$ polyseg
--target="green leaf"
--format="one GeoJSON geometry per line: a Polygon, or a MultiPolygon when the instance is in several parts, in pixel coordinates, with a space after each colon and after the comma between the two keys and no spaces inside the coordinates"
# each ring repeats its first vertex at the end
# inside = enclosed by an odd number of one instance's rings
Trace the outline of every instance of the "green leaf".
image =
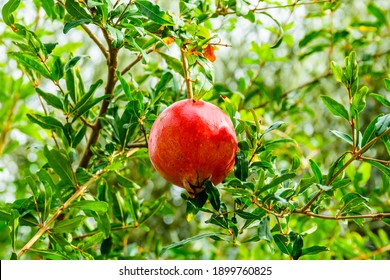
{"type": "Polygon", "coordinates": [[[54,19],[56,18],[56,6],[54,2],[54,0],[41,0],[42,6],[42,7],[45,11],[49,18],[54,19]]]}
{"type": "Polygon", "coordinates": [[[343,118],[349,121],[349,116],[348,112],[343,105],[339,103],[335,100],[330,97],[326,96],[321,96],[321,98],[324,104],[328,109],[334,116],[338,116],[343,118]]]}
{"type": "Polygon", "coordinates": [[[331,134],[332,133],[349,144],[352,145],[353,145],[353,141],[350,135],[347,134],[336,130],[330,130],[331,134]]]}
{"type": "Polygon", "coordinates": [[[156,214],[158,210],[162,208],[162,207],[166,202],[167,197],[163,196],[161,197],[155,201],[154,202],[151,206],[147,207],[143,206],[142,212],[142,216],[140,217],[139,224],[143,224],[144,223],[150,218],[156,214]]]}
{"type": "Polygon", "coordinates": [[[377,6],[371,2],[371,3],[368,4],[367,8],[368,10],[372,15],[376,17],[378,23],[382,25],[387,23],[387,18],[385,13],[377,6]]]}
{"type": "Polygon", "coordinates": [[[120,48],[124,43],[124,33],[120,30],[110,25],[107,25],[106,28],[109,33],[112,40],[112,46],[115,48],[120,48]]]}
{"type": "Polygon", "coordinates": [[[31,122],[38,124],[40,126],[45,129],[54,130],[58,128],[61,129],[63,128],[63,124],[56,119],[52,117],[48,116],[44,116],[37,114],[27,114],[27,116],[31,122]]]}
{"type": "Polygon", "coordinates": [[[52,79],[51,74],[43,65],[37,58],[25,53],[14,52],[10,52],[8,56],[15,58],[16,61],[21,64],[28,69],[36,71],[45,77],[49,79],[52,79]]]}
{"type": "Polygon", "coordinates": [[[341,215],[346,214],[356,209],[357,208],[362,207],[360,206],[367,207],[365,202],[368,202],[368,199],[357,193],[349,193],[344,196],[343,196],[341,200],[342,204],[342,207],[340,211],[341,215]]]}
{"type": "Polygon", "coordinates": [[[73,186],[76,186],[76,183],[73,171],[71,167],[71,164],[67,158],[58,150],[54,149],[50,150],[45,146],[44,150],[44,154],[47,159],[50,166],[56,173],[64,182],[73,186]]]}
{"type": "Polygon", "coordinates": [[[304,248],[303,247],[301,256],[306,255],[312,255],[327,251],[329,251],[330,250],[326,247],[322,246],[311,246],[313,247],[304,248]]]}
{"type": "Polygon", "coordinates": [[[18,211],[13,209],[11,211],[11,215],[8,225],[10,231],[11,243],[13,251],[14,252],[16,252],[16,245],[18,233],[19,223],[19,219],[20,215],[18,211]]]}
{"type": "Polygon", "coordinates": [[[379,117],[375,125],[375,135],[378,136],[382,135],[390,126],[390,114],[389,114],[379,117]]]}
{"type": "Polygon", "coordinates": [[[135,189],[129,188],[131,189],[125,189],[126,199],[126,201],[125,202],[128,207],[130,214],[134,221],[138,222],[140,215],[140,203],[136,194],[135,189]]]}
{"type": "Polygon", "coordinates": [[[49,182],[45,181],[41,182],[43,183],[45,189],[44,194],[44,209],[42,215],[42,220],[44,220],[45,221],[49,215],[51,207],[51,203],[53,194],[53,191],[49,182]]]}
{"type": "Polygon", "coordinates": [[[83,223],[86,218],[86,216],[77,216],[71,219],[62,220],[56,223],[52,229],[51,231],[54,233],[64,233],[73,232],[83,223]]]}
{"type": "Polygon", "coordinates": [[[384,80],[385,87],[387,91],[390,91],[390,79],[387,78],[385,79],[384,80]]]}
{"type": "Polygon", "coordinates": [[[258,236],[260,240],[265,240],[269,243],[271,243],[273,239],[270,227],[270,222],[268,218],[269,217],[264,217],[259,221],[258,230],[258,236]]]}
{"type": "Polygon", "coordinates": [[[242,181],[246,181],[247,178],[249,174],[249,163],[244,152],[240,151],[238,152],[237,152],[235,160],[234,173],[235,176],[242,181]]]}
{"type": "Polygon", "coordinates": [[[342,82],[343,72],[343,71],[340,65],[333,61],[331,63],[331,67],[333,74],[335,78],[338,82],[342,82]]]}
{"type": "Polygon", "coordinates": [[[355,111],[358,113],[362,112],[366,106],[366,96],[368,92],[368,88],[365,86],[364,86],[354,95],[351,107],[351,113],[353,116],[355,111]]]}
{"type": "Polygon", "coordinates": [[[371,160],[366,160],[366,162],[370,163],[372,165],[382,172],[385,175],[390,179],[390,168],[378,162],[371,160]]]}
{"type": "Polygon", "coordinates": [[[206,193],[211,204],[216,211],[219,211],[221,203],[220,198],[220,194],[218,190],[213,184],[210,180],[206,180],[206,181],[204,184],[206,193]]]}
{"type": "Polygon", "coordinates": [[[277,37],[270,48],[273,49],[279,47],[283,40],[284,36],[284,32],[282,24],[277,20],[270,14],[266,12],[261,12],[261,14],[265,15],[268,17],[276,24],[278,31],[273,33],[277,33],[277,37]]]}
{"type": "Polygon", "coordinates": [[[86,18],[81,18],[83,19],[71,20],[65,23],[63,30],[63,33],[66,34],[72,29],[79,26],[83,24],[88,24],[92,21],[91,20],[86,18]]]}
{"type": "Polygon", "coordinates": [[[141,187],[137,184],[128,178],[124,176],[123,176],[117,172],[115,172],[116,178],[118,182],[120,185],[121,186],[125,188],[129,188],[140,189],[141,187]]]}
{"type": "Polygon", "coordinates": [[[61,110],[63,109],[63,104],[61,100],[56,96],[52,94],[45,92],[39,88],[37,88],[35,89],[39,96],[40,96],[45,100],[47,104],[61,110]]]}
{"type": "Polygon", "coordinates": [[[143,1],[139,0],[141,1],[136,1],[135,3],[139,11],[140,12],[148,18],[154,22],[163,25],[174,25],[174,23],[172,17],[168,14],[160,10],[160,7],[148,1],[143,1]]]}
{"type": "Polygon", "coordinates": [[[322,184],[323,178],[322,173],[319,167],[316,162],[311,159],[309,161],[311,169],[315,177],[316,177],[317,183],[322,184]]]}
{"type": "Polygon", "coordinates": [[[383,114],[381,114],[376,117],[376,118],[372,120],[366,128],[363,134],[362,141],[361,140],[361,144],[362,148],[364,146],[375,137],[375,127],[377,122],[379,118],[383,116],[383,114]]]}
{"type": "Polygon", "coordinates": [[[273,238],[275,242],[278,247],[284,254],[291,255],[290,251],[292,250],[290,249],[288,245],[289,241],[284,235],[279,234],[275,234],[273,237],[273,238]]]}
{"type": "MultiPolygon", "coordinates": [[[[293,240],[292,245],[293,243],[292,248],[291,255],[294,260],[297,260],[302,256],[303,240],[302,236],[299,234],[297,234],[293,240]]],[[[290,239],[292,239],[291,236],[290,239]]]]}
{"type": "Polygon", "coordinates": [[[86,250],[90,248],[95,245],[99,244],[99,245],[103,242],[104,238],[104,233],[100,232],[96,234],[95,234],[84,239],[84,241],[80,244],[77,246],[82,250],[86,250]]]}
{"type": "Polygon", "coordinates": [[[343,161],[347,154],[349,154],[350,153],[346,152],[337,159],[335,161],[331,166],[329,169],[328,176],[328,180],[333,177],[333,176],[337,169],[341,168],[340,164],[341,165],[342,165],[343,161]]]}
{"type": "Polygon", "coordinates": [[[76,111],[76,115],[82,115],[77,113],[82,107],[87,105],[89,101],[92,97],[97,89],[99,87],[103,84],[103,80],[100,79],[90,86],[90,88],[86,94],[78,101],[73,110],[75,113],[76,111]]]}
{"type": "Polygon", "coordinates": [[[130,87],[127,81],[122,76],[120,71],[117,71],[116,74],[124,92],[127,97],[129,101],[133,100],[133,98],[131,94],[130,87]]]}
{"type": "Polygon", "coordinates": [[[74,0],[66,0],[65,5],[65,7],[68,13],[72,16],[77,19],[92,19],[92,17],[86,12],[84,8],[81,7],[78,1],[74,0]]]}
{"type": "Polygon", "coordinates": [[[102,201],[83,200],[76,202],[72,203],[70,207],[73,208],[79,208],[80,210],[84,210],[95,211],[101,213],[107,212],[108,210],[108,203],[103,201],[102,201]]]}
{"type": "MultiPolygon", "coordinates": [[[[383,105],[389,108],[390,108],[390,101],[389,101],[382,96],[378,94],[374,93],[372,93],[369,95],[373,97],[383,105]]],[[[390,82],[388,83],[390,84],[390,82]]],[[[388,86],[390,87],[390,85],[388,86]]],[[[390,89],[389,90],[390,92],[390,89]]]]}
{"type": "Polygon", "coordinates": [[[262,136],[274,130],[279,129],[282,125],[286,124],[282,121],[278,121],[274,123],[266,129],[262,135],[262,136]]]}
{"type": "Polygon", "coordinates": [[[159,53],[161,56],[166,62],[169,68],[180,74],[183,78],[184,76],[184,72],[182,63],[176,58],[163,53],[159,53]]]}
{"type": "Polygon", "coordinates": [[[73,68],[83,56],[77,56],[75,57],[71,57],[73,58],[69,59],[65,65],[65,72],[67,72],[73,68]]]}
{"type": "Polygon", "coordinates": [[[83,106],[79,108],[77,112],[76,117],[74,120],[81,116],[87,112],[96,105],[102,101],[102,100],[107,99],[111,97],[111,96],[107,94],[102,96],[101,96],[87,103],[83,106]]]}
{"type": "Polygon", "coordinates": [[[58,56],[52,56],[54,61],[52,66],[51,69],[52,76],[51,74],[51,79],[58,82],[59,80],[63,78],[64,74],[64,66],[62,61],[60,57],[58,56]]]}
{"type": "Polygon", "coordinates": [[[10,25],[14,24],[14,17],[12,13],[17,9],[20,4],[20,0],[10,0],[2,6],[2,17],[5,24],[10,25]]]}
{"type": "Polygon", "coordinates": [[[69,260],[69,257],[65,254],[56,250],[50,249],[40,249],[30,248],[29,251],[30,252],[34,253],[46,259],[53,260],[69,260]]]}
{"type": "Polygon", "coordinates": [[[237,210],[233,213],[235,213],[240,217],[247,220],[260,220],[263,216],[264,215],[259,215],[245,211],[241,210],[237,210]]]}
{"type": "Polygon", "coordinates": [[[164,254],[166,251],[171,249],[180,247],[188,243],[196,241],[202,239],[210,237],[210,238],[217,239],[217,240],[220,239],[219,235],[214,233],[205,233],[195,236],[191,237],[186,239],[184,239],[178,242],[175,242],[169,245],[162,248],[160,252],[160,256],[164,254]]]}
{"type": "Polygon", "coordinates": [[[196,197],[187,199],[186,215],[186,219],[188,222],[192,220],[192,219],[199,211],[205,204],[207,202],[208,196],[206,193],[205,189],[204,191],[201,192],[197,194],[195,194],[195,196],[196,197]]]}
{"type": "Polygon", "coordinates": [[[270,189],[274,187],[283,182],[293,178],[296,177],[296,173],[292,172],[291,173],[287,173],[280,176],[276,176],[270,183],[265,185],[260,191],[260,193],[261,193],[270,189]]]}

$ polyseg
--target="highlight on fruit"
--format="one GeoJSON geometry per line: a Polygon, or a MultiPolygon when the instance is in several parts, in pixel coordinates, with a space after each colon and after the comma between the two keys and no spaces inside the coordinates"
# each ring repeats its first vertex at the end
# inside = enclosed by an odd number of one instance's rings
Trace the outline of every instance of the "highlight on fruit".
{"type": "Polygon", "coordinates": [[[152,126],[148,143],[150,159],[153,165],[162,177],[175,185],[186,189],[191,198],[204,190],[204,181],[209,180],[215,185],[221,183],[234,167],[236,151],[238,146],[237,139],[232,121],[221,109],[211,103],[200,100],[196,101],[190,99],[175,102],[164,110],[158,117],[152,126]]]}

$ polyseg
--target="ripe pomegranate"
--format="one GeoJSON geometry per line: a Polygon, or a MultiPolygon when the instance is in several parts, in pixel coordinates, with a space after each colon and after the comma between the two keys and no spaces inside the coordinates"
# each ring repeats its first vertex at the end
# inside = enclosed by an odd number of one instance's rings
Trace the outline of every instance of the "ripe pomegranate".
{"type": "Polygon", "coordinates": [[[186,189],[191,197],[200,192],[205,188],[203,185],[208,178],[215,185],[219,184],[228,174],[233,169],[235,161],[235,156],[237,149],[237,140],[233,125],[230,119],[221,109],[210,103],[199,100],[186,99],[175,103],[170,106],[161,113],[156,120],[151,129],[148,145],[150,158],[155,168],[161,176],[175,185],[186,189]]]}

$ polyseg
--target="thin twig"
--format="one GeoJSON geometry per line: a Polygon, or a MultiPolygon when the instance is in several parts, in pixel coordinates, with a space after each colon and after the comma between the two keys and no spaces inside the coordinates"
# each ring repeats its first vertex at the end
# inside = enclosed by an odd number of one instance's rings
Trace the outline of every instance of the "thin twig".
{"type": "Polygon", "coordinates": [[[107,61],[108,57],[109,59],[109,54],[106,48],[96,35],[85,25],[87,24],[82,24],[81,26],[88,35],[91,38],[101,51],[107,61]]]}
{"type": "Polygon", "coordinates": [[[122,12],[119,16],[115,24],[114,23],[114,27],[118,27],[117,26],[122,18],[123,16],[126,12],[130,5],[134,3],[134,0],[130,0],[122,12]]]}
{"type": "Polygon", "coordinates": [[[189,99],[193,99],[194,97],[192,85],[192,82],[190,76],[188,61],[186,57],[184,48],[180,48],[181,52],[182,63],[183,65],[184,75],[187,91],[187,98],[189,99]]]}
{"type": "Polygon", "coordinates": [[[371,253],[360,255],[356,257],[351,259],[352,260],[366,260],[378,255],[382,254],[386,252],[390,251],[390,244],[389,244],[385,246],[377,249],[371,252],[371,253]]]}
{"type": "MultiPolygon", "coordinates": [[[[125,74],[133,68],[138,62],[142,60],[143,56],[141,53],[132,61],[132,62],[121,71],[121,75],[123,75],[125,74]]],[[[155,50],[154,47],[146,51],[146,54],[148,54],[154,51],[155,50]]]]}

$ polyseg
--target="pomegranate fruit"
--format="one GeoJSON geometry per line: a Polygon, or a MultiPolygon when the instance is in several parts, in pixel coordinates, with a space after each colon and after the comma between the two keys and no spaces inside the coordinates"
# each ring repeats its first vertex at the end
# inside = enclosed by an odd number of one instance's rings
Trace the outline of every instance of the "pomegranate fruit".
{"type": "Polygon", "coordinates": [[[161,176],[175,185],[186,189],[191,197],[200,192],[205,188],[203,184],[208,178],[215,185],[221,183],[234,166],[237,147],[237,139],[233,125],[229,117],[218,107],[210,103],[202,101],[195,101],[191,99],[187,99],[175,103],[170,106],[160,114],[152,126],[148,143],[150,159],[153,165],[161,176]]]}

